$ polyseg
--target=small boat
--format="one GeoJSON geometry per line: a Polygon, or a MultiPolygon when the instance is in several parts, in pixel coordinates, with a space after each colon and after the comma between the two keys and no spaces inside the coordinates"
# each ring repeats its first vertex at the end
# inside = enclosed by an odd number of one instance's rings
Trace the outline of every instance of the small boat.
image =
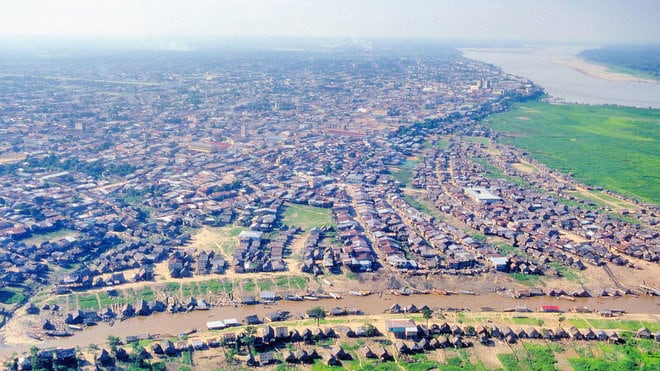
{"type": "Polygon", "coordinates": [[[26,332],[26,335],[30,338],[35,340],[42,341],[43,339],[39,336],[38,335],[31,332],[26,332]]]}
{"type": "Polygon", "coordinates": [[[306,296],[302,297],[306,300],[315,301],[321,300],[318,297],[314,296],[306,296]]]}
{"type": "Polygon", "coordinates": [[[180,334],[179,336],[185,336],[190,335],[197,332],[198,330],[197,328],[193,328],[191,329],[186,331],[180,334]]]}
{"type": "Polygon", "coordinates": [[[49,336],[56,337],[66,337],[74,335],[71,332],[63,330],[52,330],[50,331],[45,331],[44,333],[49,336]]]}
{"type": "Polygon", "coordinates": [[[74,325],[68,324],[70,325],[67,325],[68,328],[72,330],[78,331],[82,331],[84,329],[80,326],[74,325]]]}

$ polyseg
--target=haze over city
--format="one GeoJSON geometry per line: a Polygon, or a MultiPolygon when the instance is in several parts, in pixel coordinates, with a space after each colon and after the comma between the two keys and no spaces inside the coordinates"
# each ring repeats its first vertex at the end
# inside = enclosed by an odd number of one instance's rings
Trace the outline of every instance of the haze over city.
{"type": "Polygon", "coordinates": [[[660,42],[657,22],[660,4],[652,0],[626,1],[615,0],[557,1],[522,1],[512,0],[494,1],[472,0],[467,1],[441,0],[348,0],[326,1],[288,0],[188,0],[159,1],[101,0],[97,1],[75,0],[52,1],[42,0],[11,1],[3,0],[0,4],[0,36],[126,36],[148,38],[216,36],[294,36],[376,38],[387,37],[426,38],[451,41],[607,43],[656,43],[660,42]]]}

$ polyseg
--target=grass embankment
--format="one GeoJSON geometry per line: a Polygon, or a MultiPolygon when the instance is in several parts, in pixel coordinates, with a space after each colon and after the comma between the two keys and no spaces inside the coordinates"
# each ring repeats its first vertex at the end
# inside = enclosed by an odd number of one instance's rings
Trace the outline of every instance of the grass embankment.
{"type": "Polygon", "coordinates": [[[490,116],[491,128],[505,133],[503,141],[529,151],[531,156],[553,168],[574,175],[576,179],[589,185],[598,186],[645,201],[660,204],[660,174],[657,170],[660,166],[660,110],[623,107],[577,105],[557,105],[535,102],[516,105],[511,111],[490,116]]]}

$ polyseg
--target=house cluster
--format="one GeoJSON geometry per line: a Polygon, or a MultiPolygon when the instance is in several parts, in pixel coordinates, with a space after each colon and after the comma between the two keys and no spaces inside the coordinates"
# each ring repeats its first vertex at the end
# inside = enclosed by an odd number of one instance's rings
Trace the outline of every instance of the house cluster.
{"type": "MultiPolygon", "coordinates": [[[[168,69],[149,63],[134,65],[130,75],[147,84],[118,84],[128,67],[113,64],[93,77],[107,94],[98,94],[99,86],[84,79],[66,83],[37,77],[52,70],[67,74],[67,66],[26,64],[19,67],[37,76],[26,85],[16,77],[4,77],[2,91],[8,103],[0,108],[2,145],[0,155],[0,175],[0,241],[11,256],[1,256],[2,282],[49,281],[46,268],[83,263],[77,282],[66,280],[65,288],[85,287],[95,276],[132,269],[147,269],[156,263],[166,261],[173,277],[221,273],[226,269],[242,272],[289,270],[284,259],[294,232],[277,225],[287,202],[330,208],[338,225],[331,238],[320,237],[314,247],[311,239],[306,268],[313,273],[345,266],[355,271],[371,271],[385,264],[404,271],[436,271],[453,274],[478,274],[496,268],[486,257],[496,257],[497,251],[466,234],[461,228],[417,212],[403,196],[390,171],[414,156],[424,159],[413,172],[412,185],[428,189],[439,208],[483,232],[505,236],[518,245],[541,253],[511,258],[507,270],[539,273],[548,259],[579,267],[582,262],[627,264],[626,255],[657,261],[657,233],[593,211],[585,211],[547,200],[530,190],[479,175],[484,169],[470,159],[482,158],[504,166],[506,175],[513,171],[514,154],[505,151],[496,159],[474,143],[452,139],[446,149],[428,146],[427,138],[449,134],[484,136],[493,134],[474,120],[504,109],[513,100],[535,95],[539,90],[525,80],[505,74],[497,68],[456,56],[411,58],[357,53],[358,66],[335,56],[282,56],[273,51],[275,58],[254,55],[260,62],[222,57],[212,64],[199,59],[172,61],[168,69]],[[208,251],[188,251],[189,228],[233,224],[249,228],[230,257],[208,251]],[[497,198],[487,202],[468,196],[464,189],[485,189],[497,198]],[[50,242],[31,238],[55,230],[67,236],[50,242]],[[582,236],[587,242],[566,240],[563,230],[582,236]]],[[[535,185],[537,174],[524,174],[535,185]]],[[[652,209],[643,218],[654,219],[652,209]]]]}
{"type": "Polygon", "coordinates": [[[236,273],[257,272],[270,272],[285,271],[287,267],[283,259],[290,254],[289,246],[295,234],[301,231],[297,228],[289,228],[285,226],[277,233],[276,237],[268,241],[263,238],[263,232],[255,230],[241,231],[238,237],[239,244],[232,253],[233,260],[232,267],[236,273]]]}
{"type": "MultiPolygon", "coordinates": [[[[468,237],[462,247],[477,258],[487,258],[496,269],[531,274],[558,274],[547,264],[554,261],[563,265],[585,270],[586,264],[599,265],[609,263],[627,266],[630,262],[626,255],[651,261],[658,261],[658,232],[639,225],[626,223],[605,208],[569,206],[564,200],[575,196],[570,195],[579,185],[567,177],[553,172],[539,164],[529,160],[540,171],[524,172],[515,166],[525,156],[520,151],[491,143],[495,150],[487,151],[482,143],[451,138],[446,149],[434,148],[426,149],[424,160],[413,170],[413,177],[419,180],[415,186],[427,189],[438,209],[457,218],[481,234],[501,237],[522,250],[516,255],[501,255],[499,249],[468,237]],[[625,238],[618,238],[621,231],[629,231],[625,238]],[[493,165],[501,170],[493,171],[493,165]]],[[[641,220],[647,220],[652,226],[655,222],[655,212],[639,204],[641,220]]]]}
{"type": "MultiPolygon", "coordinates": [[[[472,347],[476,345],[493,346],[495,342],[514,344],[523,339],[546,341],[601,341],[616,344],[624,343],[626,339],[614,330],[580,329],[573,326],[567,330],[561,327],[551,328],[521,327],[513,329],[509,326],[481,325],[475,326],[444,323],[433,323],[428,326],[416,324],[414,320],[405,318],[385,319],[384,332],[371,325],[362,325],[355,328],[345,325],[338,325],[333,327],[295,328],[284,326],[273,327],[268,325],[254,331],[232,331],[225,328],[240,325],[233,319],[209,322],[209,328],[222,332],[212,331],[204,335],[173,339],[159,339],[147,334],[126,336],[125,342],[113,350],[104,348],[97,351],[92,361],[99,367],[118,366],[120,362],[129,362],[131,358],[125,345],[147,340],[148,345],[132,350],[142,352],[141,357],[156,360],[180,356],[185,352],[209,352],[224,348],[238,350],[241,357],[226,362],[240,362],[250,367],[266,366],[279,364],[302,365],[318,362],[333,366],[341,366],[343,362],[355,359],[342,345],[343,340],[362,338],[364,342],[355,351],[356,357],[366,359],[378,359],[383,362],[394,361],[394,356],[401,357],[418,353],[432,352],[436,349],[472,347]]],[[[74,349],[58,349],[39,350],[36,358],[60,365],[72,367],[78,364],[78,356],[74,349]]],[[[18,370],[32,370],[33,357],[17,357],[12,360],[18,370]]],[[[638,338],[660,340],[660,332],[654,334],[646,328],[641,328],[632,334],[638,338]]]]}

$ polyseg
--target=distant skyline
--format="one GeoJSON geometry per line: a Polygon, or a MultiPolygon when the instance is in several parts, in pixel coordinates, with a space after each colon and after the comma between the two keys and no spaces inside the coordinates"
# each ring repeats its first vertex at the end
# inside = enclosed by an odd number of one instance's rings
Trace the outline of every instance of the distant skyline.
{"type": "Polygon", "coordinates": [[[84,36],[156,38],[163,37],[234,36],[288,36],[382,38],[400,37],[429,38],[453,42],[461,41],[524,42],[558,42],[612,44],[632,43],[660,44],[660,0],[558,0],[554,1],[494,0],[347,0],[325,1],[303,0],[0,0],[0,37],[23,36],[84,36]]]}

